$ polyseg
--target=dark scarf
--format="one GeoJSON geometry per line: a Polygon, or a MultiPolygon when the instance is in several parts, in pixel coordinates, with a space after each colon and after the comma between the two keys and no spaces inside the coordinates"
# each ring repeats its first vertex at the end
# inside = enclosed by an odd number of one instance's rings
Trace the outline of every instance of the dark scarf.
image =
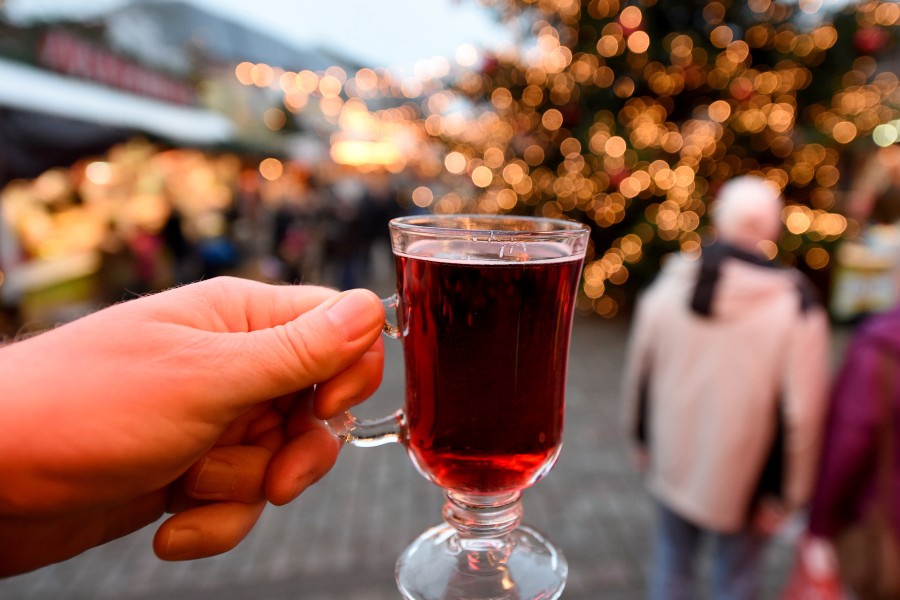
{"type": "MultiPolygon", "coordinates": [[[[722,266],[726,260],[733,259],[770,269],[783,269],[787,268],[775,262],[727,243],[718,241],[704,247],[700,260],[700,266],[690,306],[693,312],[704,317],[710,317],[712,313],[712,306],[715,293],[720,278],[722,266]]],[[[810,308],[819,304],[816,292],[805,278],[797,278],[797,289],[800,296],[802,314],[807,312],[810,308]]]]}

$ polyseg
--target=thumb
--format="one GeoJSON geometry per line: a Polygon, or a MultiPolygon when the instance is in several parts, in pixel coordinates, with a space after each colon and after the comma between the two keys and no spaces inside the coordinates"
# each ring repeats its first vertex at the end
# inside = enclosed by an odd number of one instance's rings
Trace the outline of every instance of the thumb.
{"type": "Polygon", "coordinates": [[[357,289],[342,293],[303,313],[285,324],[240,334],[225,334],[228,348],[221,354],[227,365],[220,380],[224,388],[221,392],[224,396],[231,396],[240,404],[253,403],[281,396],[326,381],[346,369],[362,357],[379,338],[384,321],[384,308],[376,295],[367,290],[357,289]]]}

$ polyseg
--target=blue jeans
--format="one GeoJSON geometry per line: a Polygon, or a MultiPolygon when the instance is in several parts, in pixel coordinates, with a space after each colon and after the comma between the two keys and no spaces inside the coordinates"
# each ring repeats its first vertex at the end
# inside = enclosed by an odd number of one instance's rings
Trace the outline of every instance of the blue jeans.
{"type": "Polygon", "coordinates": [[[757,600],[761,595],[762,573],[765,555],[764,551],[768,538],[759,534],[744,532],[733,534],[719,533],[702,528],[683,518],[662,504],[657,502],[658,509],[648,593],[649,600],[691,600],[701,596],[693,591],[696,558],[703,538],[708,537],[713,543],[711,599],[716,600],[757,600]]]}

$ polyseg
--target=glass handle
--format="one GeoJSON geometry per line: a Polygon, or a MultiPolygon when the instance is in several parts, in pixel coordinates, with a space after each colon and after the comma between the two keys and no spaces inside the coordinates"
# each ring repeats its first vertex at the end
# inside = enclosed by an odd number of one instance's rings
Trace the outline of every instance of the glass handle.
{"type": "Polygon", "coordinates": [[[389,297],[381,300],[385,310],[386,318],[382,330],[385,335],[393,339],[397,339],[401,337],[401,331],[398,325],[395,324],[387,317],[392,311],[396,319],[396,311],[399,304],[399,296],[395,293],[389,297]]]}
{"type": "MultiPolygon", "coordinates": [[[[334,436],[345,442],[358,447],[372,447],[402,441],[403,431],[405,423],[405,416],[402,410],[398,410],[390,415],[375,419],[361,420],[348,411],[336,417],[326,420],[326,424],[334,436]]],[[[399,326],[391,322],[390,318],[386,318],[382,330],[384,335],[393,339],[398,339],[402,336],[399,326]]],[[[395,317],[399,301],[397,293],[387,298],[381,300],[388,315],[392,309],[395,317]]]]}
{"type": "Polygon", "coordinates": [[[341,440],[354,446],[363,447],[373,447],[401,441],[401,433],[404,417],[402,410],[398,410],[392,414],[382,418],[367,420],[360,420],[348,411],[338,416],[327,420],[326,424],[333,434],[341,440]]]}

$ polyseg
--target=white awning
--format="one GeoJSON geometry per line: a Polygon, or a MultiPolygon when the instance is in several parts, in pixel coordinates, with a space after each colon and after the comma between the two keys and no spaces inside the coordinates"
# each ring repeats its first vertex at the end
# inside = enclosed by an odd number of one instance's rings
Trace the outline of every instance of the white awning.
{"type": "Polygon", "coordinates": [[[232,139],[235,129],[233,123],[222,114],[203,109],[172,104],[113,89],[86,81],[60,75],[13,61],[0,59],[0,105],[116,127],[131,129],[162,137],[173,142],[188,144],[216,144],[232,139]]]}

